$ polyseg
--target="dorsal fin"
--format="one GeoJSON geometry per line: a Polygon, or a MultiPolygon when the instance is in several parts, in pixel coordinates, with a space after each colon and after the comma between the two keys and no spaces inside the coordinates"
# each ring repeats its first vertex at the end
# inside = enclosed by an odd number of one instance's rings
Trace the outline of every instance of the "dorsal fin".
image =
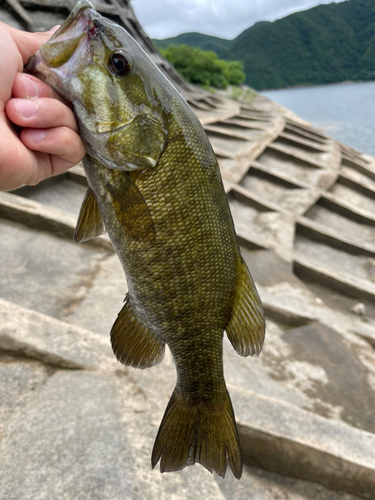
{"type": "Polygon", "coordinates": [[[124,364],[130,366],[143,369],[154,366],[163,360],[165,348],[165,343],[154,333],[150,330],[135,316],[127,295],[125,303],[118,316],[111,330],[111,342],[114,353],[119,361],[124,364]]]}
{"type": "Polygon", "coordinates": [[[235,299],[230,320],[225,330],[229,339],[237,353],[244,356],[259,354],[263,345],[265,334],[265,322],[263,308],[256,288],[246,264],[243,260],[241,268],[236,284],[235,299]]]}
{"type": "Polygon", "coordinates": [[[99,207],[92,190],[88,188],[80,210],[76,228],[74,233],[73,240],[76,243],[81,243],[90,239],[101,235],[105,233],[105,227],[99,207]]]}

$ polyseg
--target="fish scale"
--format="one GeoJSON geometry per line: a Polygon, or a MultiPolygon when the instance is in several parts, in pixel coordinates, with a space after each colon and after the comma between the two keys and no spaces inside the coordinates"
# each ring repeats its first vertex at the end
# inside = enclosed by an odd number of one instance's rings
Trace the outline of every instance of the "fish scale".
{"type": "Polygon", "coordinates": [[[202,126],[183,98],[126,31],[99,15],[87,1],[81,1],[47,44],[42,45],[28,69],[51,85],[73,104],[87,152],[83,162],[89,186],[78,220],[74,240],[78,243],[107,232],[124,269],[128,284],[128,295],[111,331],[112,346],[117,359],[124,364],[140,368],[148,368],[162,361],[166,343],[170,349],[176,364],[177,378],[176,385],[164,415],[153,449],[151,461],[153,468],[160,459],[160,472],[180,470],[197,462],[224,477],[228,463],[237,479],[242,475],[242,460],[234,413],[223,375],[223,337],[225,329],[234,349],[243,356],[259,354],[264,340],[265,327],[262,306],[251,276],[241,256],[217,161],[202,126]]]}

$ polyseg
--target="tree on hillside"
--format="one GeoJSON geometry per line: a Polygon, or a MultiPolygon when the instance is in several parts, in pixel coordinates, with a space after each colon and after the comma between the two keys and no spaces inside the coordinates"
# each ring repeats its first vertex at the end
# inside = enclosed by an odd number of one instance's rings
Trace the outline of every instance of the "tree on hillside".
{"type": "Polygon", "coordinates": [[[245,79],[245,75],[243,71],[243,64],[238,61],[226,61],[219,59],[217,55],[211,51],[203,51],[199,49],[185,45],[175,46],[171,45],[166,49],[161,51],[164,56],[188,82],[206,87],[215,87],[225,89],[229,84],[240,85],[245,79]]]}

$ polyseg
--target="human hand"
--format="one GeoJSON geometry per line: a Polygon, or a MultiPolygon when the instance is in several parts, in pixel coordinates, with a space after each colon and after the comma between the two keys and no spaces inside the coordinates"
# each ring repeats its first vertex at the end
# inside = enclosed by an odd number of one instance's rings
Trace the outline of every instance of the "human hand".
{"type": "Polygon", "coordinates": [[[57,175],[77,164],[85,156],[85,147],[78,133],[78,127],[73,112],[62,98],[48,86],[33,76],[22,73],[23,67],[37,50],[41,44],[46,42],[52,36],[53,30],[45,33],[30,33],[20,31],[0,22],[0,185],[0,191],[14,189],[24,184],[33,185],[50,176],[57,175]],[[15,130],[12,123],[23,129],[19,135],[15,130]]]}

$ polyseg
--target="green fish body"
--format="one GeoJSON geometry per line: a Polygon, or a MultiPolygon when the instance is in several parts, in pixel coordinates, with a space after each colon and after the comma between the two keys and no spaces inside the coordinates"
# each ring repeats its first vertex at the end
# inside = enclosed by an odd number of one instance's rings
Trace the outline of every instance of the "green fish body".
{"type": "Polygon", "coordinates": [[[264,321],[261,303],[248,269],[241,256],[217,161],[202,126],[183,98],[126,31],[99,15],[86,0],[78,4],[70,16],[47,44],[41,46],[32,64],[34,73],[52,86],[73,104],[87,148],[84,164],[89,186],[77,224],[75,242],[81,242],[107,231],[126,274],[128,290],[124,306],[112,328],[111,341],[116,358],[124,364],[141,368],[151,367],[163,360],[165,344],[169,346],[176,364],[177,382],[160,427],[152,454],[152,467],[160,460],[160,471],[175,471],[197,462],[224,477],[228,462],[237,479],[242,474],[242,460],[233,410],[223,375],[223,337],[224,329],[235,350],[243,356],[259,354],[264,340],[264,321]]]}

